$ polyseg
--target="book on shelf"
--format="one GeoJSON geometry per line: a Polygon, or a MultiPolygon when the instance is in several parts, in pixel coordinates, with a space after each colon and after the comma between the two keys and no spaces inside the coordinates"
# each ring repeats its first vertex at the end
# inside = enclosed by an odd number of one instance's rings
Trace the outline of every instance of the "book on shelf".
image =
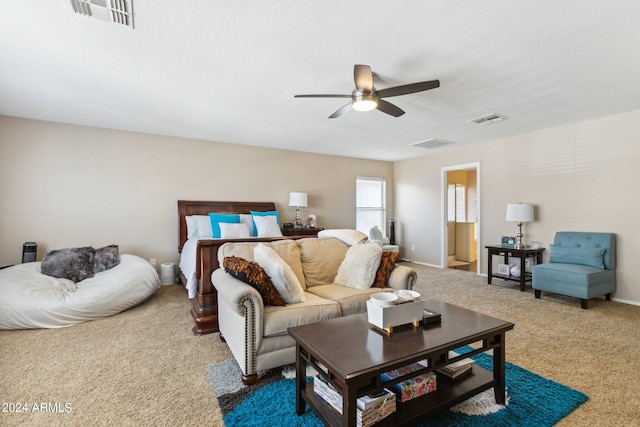
{"type": "Polygon", "coordinates": [[[429,364],[427,358],[411,364],[386,372],[382,374],[382,378],[386,380],[394,379],[407,374],[429,367],[429,364]]]}
{"type": "MultiPolygon", "coordinates": [[[[440,374],[452,379],[456,379],[467,374],[471,372],[474,364],[473,360],[469,358],[465,358],[456,362],[446,365],[435,370],[440,374]]],[[[458,353],[451,351],[449,353],[449,358],[459,357],[458,353]]]]}
{"type": "MultiPolygon", "coordinates": [[[[408,379],[397,384],[390,386],[398,395],[401,402],[404,402],[436,390],[437,387],[436,376],[433,372],[426,372],[408,379]]],[[[381,377],[384,381],[389,381],[417,371],[429,367],[428,359],[424,359],[412,364],[383,373],[381,377]]]]}
{"type": "MultiPolygon", "coordinates": [[[[394,393],[388,389],[384,389],[374,395],[366,395],[357,399],[356,422],[358,427],[368,427],[388,416],[396,411],[396,397],[394,393]]],[[[314,376],[314,392],[321,398],[334,408],[338,413],[342,414],[342,395],[329,383],[320,375],[314,376]]]]}

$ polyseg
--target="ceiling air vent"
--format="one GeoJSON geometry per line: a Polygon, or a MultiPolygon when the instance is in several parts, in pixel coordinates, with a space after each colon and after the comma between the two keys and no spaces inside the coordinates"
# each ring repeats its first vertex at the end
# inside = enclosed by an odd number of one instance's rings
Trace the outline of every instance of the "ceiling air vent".
{"type": "Polygon", "coordinates": [[[494,114],[487,115],[470,120],[469,121],[469,122],[473,122],[479,124],[489,124],[506,120],[509,118],[507,117],[499,114],[493,113],[494,114]]]}
{"type": "Polygon", "coordinates": [[[413,144],[409,144],[412,146],[430,149],[432,149],[446,145],[455,143],[452,141],[443,140],[441,139],[431,138],[424,141],[415,143],[413,144]]]}
{"type": "Polygon", "coordinates": [[[74,12],[81,15],[91,17],[127,26],[133,28],[132,0],[66,0],[74,12]]]}

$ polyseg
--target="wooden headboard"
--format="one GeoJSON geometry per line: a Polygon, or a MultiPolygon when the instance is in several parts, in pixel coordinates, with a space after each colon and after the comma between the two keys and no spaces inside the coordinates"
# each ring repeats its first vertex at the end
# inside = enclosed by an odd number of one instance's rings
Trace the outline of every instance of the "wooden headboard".
{"type": "Polygon", "coordinates": [[[193,215],[207,215],[210,213],[239,213],[248,214],[252,211],[270,211],[275,210],[275,203],[271,202],[236,202],[214,201],[196,201],[178,200],[179,230],[179,252],[181,252],[183,246],[187,239],[187,230],[185,217],[193,215]]]}

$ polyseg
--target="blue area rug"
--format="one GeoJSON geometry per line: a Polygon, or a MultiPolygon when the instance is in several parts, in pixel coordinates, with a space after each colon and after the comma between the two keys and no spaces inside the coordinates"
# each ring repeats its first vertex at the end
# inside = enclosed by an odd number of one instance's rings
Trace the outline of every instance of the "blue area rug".
{"type": "MultiPolygon", "coordinates": [[[[423,422],[418,426],[484,426],[529,426],[533,427],[552,426],[588,400],[588,396],[578,391],[538,375],[516,365],[506,362],[507,405],[496,405],[493,399],[493,388],[453,408],[423,422]]],[[[323,425],[308,406],[302,417],[295,414],[295,378],[285,378],[294,374],[294,367],[269,371],[255,386],[244,386],[241,382],[239,368],[234,359],[223,363],[207,367],[207,374],[218,399],[226,427],[253,426],[308,426],[319,427],[323,425]]],[[[493,362],[491,354],[482,353],[472,357],[479,366],[491,371],[493,362]]],[[[470,350],[467,346],[458,350],[461,354],[470,350]]]]}

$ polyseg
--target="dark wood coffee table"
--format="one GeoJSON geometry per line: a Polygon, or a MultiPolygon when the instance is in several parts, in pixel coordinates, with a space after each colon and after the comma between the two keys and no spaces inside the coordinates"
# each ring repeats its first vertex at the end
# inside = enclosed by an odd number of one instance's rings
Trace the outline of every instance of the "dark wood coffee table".
{"type": "Polygon", "coordinates": [[[383,426],[411,425],[463,401],[493,386],[496,403],[505,403],[505,333],[514,328],[514,324],[436,300],[426,300],[424,308],[442,314],[441,324],[396,327],[391,335],[386,334],[368,322],[366,313],[290,328],[289,332],[296,342],[296,413],[301,416],[307,403],[327,426],[356,426],[356,402],[358,397],[390,387],[394,384],[472,355],[493,349],[493,373],[475,365],[471,375],[457,381],[448,382],[438,378],[436,391],[402,403],[398,402],[396,412],[376,425],[383,426]],[[343,395],[343,415],[341,415],[313,391],[313,383],[306,384],[306,365],[312,366],[343,395]],[[380,374],[428,358],[429,367],[384,383],[380,374]],[[473,343],[476,350],[449,360],[448,351],[473,343]],[[318,362],[326,367],[327,373],[318,367],[318,362]]]}

